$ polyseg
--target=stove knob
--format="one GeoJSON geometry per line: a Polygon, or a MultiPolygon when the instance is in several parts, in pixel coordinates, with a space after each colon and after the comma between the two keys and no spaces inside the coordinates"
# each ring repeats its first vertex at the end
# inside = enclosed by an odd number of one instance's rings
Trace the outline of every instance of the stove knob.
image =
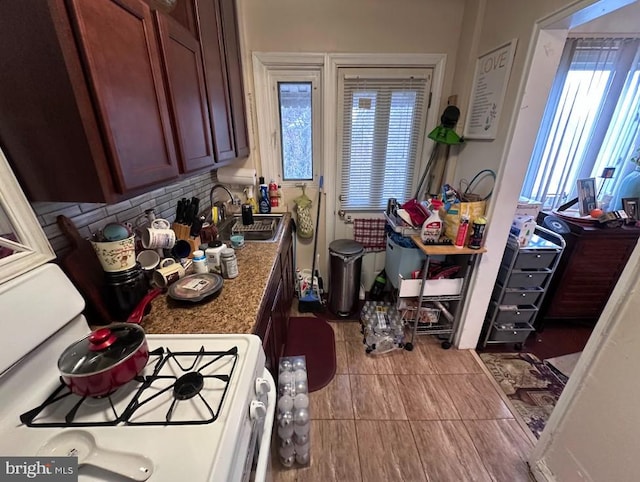
{"type": "Polygon", "coordinates": [[[262,402],[253,400],[250,405],[250,418],[253,420],[258,420],[263,418],[266,416],[267,410],[265,404],[262,402]]]}
{"type": "Polygon", "coordinates": [[[265,395],[271,391],[271,386],[267,379],[261,378],[256,378],[255,385],[255,389],[256,395],[260,396],[265,395]]]}

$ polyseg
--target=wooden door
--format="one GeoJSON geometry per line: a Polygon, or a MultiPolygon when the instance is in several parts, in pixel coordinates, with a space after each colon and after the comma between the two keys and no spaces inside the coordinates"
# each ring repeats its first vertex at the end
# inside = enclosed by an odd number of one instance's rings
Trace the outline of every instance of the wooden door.
{"type": "Polygon", "coordinates": [[[116,188],[122,193],[178,176],[178,169],[158,50],[159,43],[149,7],[139,0],[69,0],[71,15],[86,69],[109,155],[116,188]]]}
{"type": "MultiPolygon", "coordinates": [[[[214,163],[211,128],[202,61],[200,43],[197,37],[173,18],[162,15],[156,12],[155,17],[160,33],[161,47],[168,87],[168,92],[176,134],[176,138],[182,171],[189,172],[210,166],[214,163]]],[[[183,5],[189,2],[182,2],[183,5]]]]}

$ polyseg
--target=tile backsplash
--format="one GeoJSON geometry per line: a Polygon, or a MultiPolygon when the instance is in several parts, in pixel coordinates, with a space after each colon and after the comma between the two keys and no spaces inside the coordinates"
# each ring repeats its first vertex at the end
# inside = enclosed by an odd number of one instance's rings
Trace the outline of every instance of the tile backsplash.
{"type": "Polygon", "coordinates": [[[32,206],[42,227],[54,250],[59,257],[69,249],[69,243],[58,227],[56,220],[57,216],[62,214],[69,218],[78,229],[81,236],[87,238],[110,222],[129,222],[135,225],[136,220],[143,214],[146,209],[153,208],[157,217],[164,218],[172,222],[175,217],[177,201],[182,198],[198,197],[201,201],[202,210],[209,205],[209,192],[216,180],[214,171],[192,177],[115,204],[91,203],[32,202],[32,206]]]}

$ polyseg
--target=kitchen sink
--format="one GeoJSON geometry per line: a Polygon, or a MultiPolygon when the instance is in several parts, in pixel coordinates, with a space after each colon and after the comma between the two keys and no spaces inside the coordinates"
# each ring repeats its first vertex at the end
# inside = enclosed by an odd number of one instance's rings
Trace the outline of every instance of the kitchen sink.
{"type": "Polygon", "coordinates": [[[256,242],[275,242],[280,230],[282,224],[283,214],[253,214],[253,224],[247,226],[242,224],[242,218],[239,214],[227,218],[217,225],[218,233],[218,239],[224,242],[229,242],[232,235],[237,234],[243,234],[245,241],[256,242]]]}

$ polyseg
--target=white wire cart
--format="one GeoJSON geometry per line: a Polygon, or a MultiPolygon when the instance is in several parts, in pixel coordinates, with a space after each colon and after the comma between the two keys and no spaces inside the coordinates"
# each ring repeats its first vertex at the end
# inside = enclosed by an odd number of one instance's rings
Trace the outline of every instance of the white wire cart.
{"type": "Polygon", "coordinates": [[[404,349],[412,351],[416,335],[436,335],[442,338],[446,337],[441,344],[444,349],[450,348],[460,323],[463,305],[467,295],[471,276],[482,254],[486,252],[486,247],[477,250],[466,248],[459,248],[449,245],[424,245],[419,236],[413,235],[412,239],[416,245],[427,256],[422,266],[422,279],[405,279],[400,276],[397,297],[397,306],[402,315],[403,319],[410,329],[411,335],[410,341],[404,344],[404,349]],[[455,257],[456,263],[461,266],[456,278],[427,280],[431,258],[436,257],[455,257]]]}

